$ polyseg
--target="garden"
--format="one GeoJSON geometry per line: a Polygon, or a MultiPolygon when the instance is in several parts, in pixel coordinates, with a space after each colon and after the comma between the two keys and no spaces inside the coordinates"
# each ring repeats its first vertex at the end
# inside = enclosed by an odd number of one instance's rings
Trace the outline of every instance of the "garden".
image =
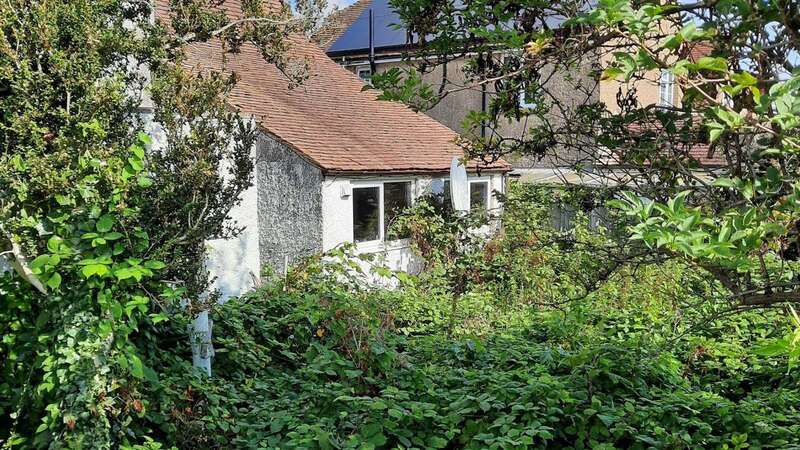
{"type": "MultiPolygon", "coordinates": [[[[238,77],[220,72],[187,70],[185,47],[213,42],[232,55],[247,45],[287,76],[287,84],[299,89],[307,74],[287,57],[291,39],[314,23],[325,2],[303,1],[268,12],[261,1],[238,2],[243,19],[232,21],[216,0],[170,0],[168,25],[155,20],[151,2],[106,0],[35,1],[11,0],[0,3],[0,253],[7,262],[0,271],[0,441],[2,449],[428,449],[616,449],[800,449],[800,266],[800,136],[799,9],[796,1],[635,2],[603,0],[586,9],[574,2],[392,1],[410,33],[431,38],[412,59],[420,63],[462,54],[467,81],[496,90],[486,109],[470,113],[459,141],[467,158],[493,163],[505,156],[543,157],[548,148],[587,147],[595,158],[629,171],[617,184],[584,188],[508,183],[500,216],[454,214],[438,197],[419,198],[388,230],[406,238],[423,265],[417,273],[393,272],[348,244],[305,258],[283,273],[266,272],[258,289],[222,303],[205,264],[208,240],[236,238],[243,230],[230,216],[254,181],[252,152],[259,129],[229,105],[238,77]],[[616,113],[596,101],[565,110],[570,120],[548,121],[548,108],[519,108],[520,93],[545,106],[547,88],[534,82],[554,64],[572,70],[588,53],[614,47],[591,79],[637,81],[666,69],[685,93],[679,106],[640,105],[619,90],[616,113]],[[204,310],[213,320],[213,374],[192,366],[191,323],[204,310]],[[522,139],[500,137],[492,131],[510,117],[535,123],[522,139]],[[710,171],[688,152],[699,142],[722,162],[710,171]],[[147,121],[160,123],[164,144],[155,152],[147,121]],[[684,49],[710,42],[714,53],[694,60],[684,49]],[[553,16],[562,19],[567,38],[546,26],[553,16]],[[486,56],[499,48],[509,51],[499,64],[486,56]],[[554,216],[569,210],[569,226],[554,216]]],[[[437,104],[449,90],[423,86],[422,76],[393,70],[373,80],[383,100],[404,101],[416,109],[437,104]]]]}

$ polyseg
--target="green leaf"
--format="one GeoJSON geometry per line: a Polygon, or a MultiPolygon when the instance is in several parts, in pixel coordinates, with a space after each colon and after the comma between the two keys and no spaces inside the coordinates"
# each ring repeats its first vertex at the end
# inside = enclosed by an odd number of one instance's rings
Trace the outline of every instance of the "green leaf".
{"type": "Polygon", "coordinates": [[[625,77],[625,81],[629,81],[633,75],[636,69],[636,61],[630,54],[621,52],[615,52],[614,56],[621,72],[625,77]]]}
{"type": "Polygon", "coordinates": [[[141,131],[137,134],[137,140],[144,145],[151,145],[152,141],[152,138],[147,134],[141,131]]]}
{"type": "Polygon", "coordinates": [[[54,197],[57,203],[62,206],[68,206],[74,204],[74,199],[70,196],[58,194],[55,194],[54,197]]]}
{"type": "Polygon", "coordinates": [[[169,318],[166,314],[162,313],[157,313],[159,314],[152,314],[150,315],[151,321],[155,324],[165,321],[169,320],[169,318]]]}
{"type": "Polygon", "coordinates": [[[731,74],[731,79],[739,85],[745,87],[755,86],[758,82],[758,79],[754,77],[754,76],[747,72],[740,72],[738,73],[731,74]]]}
{"type": "Polygon", "coordinates": [[[143,149],[139,146],[137,145],[133,145],[130,147],[130,151],[140,160],[145,157],[144,156],[145,154],[143,149]]]}
{"type": "Polygon", "coordinates": [[[45,255],[40,255],[35,258],[29,265],[30,269],[36,273],[40,273],[42,268],[50,263],[50,255],[44,254],[45,255]]]}
{"type": "MultiPolygon", "coordinates": [[[[737,128],[742,124],[743,120],[739,115],[725,109],[717,107],[713,109],[714,114],[726,125],[730,128],[737,128]]],[[[709,124],[709,128],[713,125],[709,124]]]]}
{"type": "Polygon", "coordinates": [[[603,80],[613,80],[617,78],[622,75],[623,75],[623,71],[619,68],[614,66],[612,66],[605,69],[602,73],[600,79],[603,80]]]}
{"type": "Polygon", "coordinates": [[[712,184],[712,186],[718,187],[722,187],[731,188],[738,186],[735,180],[725,177],[722,177],[715,179],[712,184]]]}
{"type": "Polygon", "coordinates": [[[60,286],[62,279],[59,273],[57,272],[56,272],[51,275],[52,276],[48,279],[47,284],[52,290],[56,290],[60,286]]]}
{"type": "Polygon", "coordinates": [[[110,231],[114,223],[114,217],[106,214],[100,217],[96,224],[96,228],[98,232],[103,233],[110,231]]]}
{"type": "Polygon", "coordinates": [[[727,62],[724,58],[716,57],[702,57],[697,61],[696,66],[698,70],[705,70],[721,72],[728,72],[728,67],[727,62]]]}
{"type": "Polygon", "coordinates": [[[82,273],[86,278],[90,278],[91,276],[96,275],[101,277],[106,274],[107,274],[109,270],[108,266],[101,264],[90,264],[82,267],[82,273]]]}
{"type": "Polygon", "coordinates": [[[597,416],[603,423],[606,427],[610,427],[616,419],[616,417],[610,415],[598,414],[597,415],[597,416]]]}
{"type": "Polygon", "coordinates": [[[149,269],[156,270],[162,269],[166,267],[166,264],[160,261],[154,260],[149,260],[144,263],[145,267],[149,269]]]}
{"type": "Polygon", "coordinates": [[[144,167],[140,158],[136,157],[129,157],[127,160],[134,172],[135,173],[141,172],[142,171],[144,167]]]}
{"type": "Polygon", "coordinates": [[[48,250],[52,253],[57,253],[59,250],[60,244],[64,241],[61,237],[54,235],[55,236],[51,236],[48,240],[47,245],[48,250]]]}
{"type": "Polygon", "coordinates": [[[772,357],[785,353],[786,353],[789,347],[788,342],[784,339],[779,339],[762,345],[754,349],[754,353],[761,356],[772,357]]]}
{"type": "Polygon", "coordinates": [[[144,176],[140,176],[137,178],[137,182],[139,186],[145,188],[149,187],[153,185],[153,181],[151,178],[144,176]]]}
{"type": "Polygon", "coordinates": [[[141,360],[138,356],[134,354],[130,354],[129,357],[130,365],[131,363],[130,370],[132,375],[137,378],[142,379],[144,378],[144,366],[141,360]]]}
{"type": "Polygon", "coordinates": [[[385,435],[382,432],[371,436],[367,439],[367,443],[372,444],[375,448],[379,448],[386,444],[388,440],[387,439],[385,435]]]}
{"type": "Polygon", "coordinates": [[[445,439],[437,436],[432,436],[428,439],[427,443],[430,448],[446,448],[448,444],[448,440],[445,439]]]}

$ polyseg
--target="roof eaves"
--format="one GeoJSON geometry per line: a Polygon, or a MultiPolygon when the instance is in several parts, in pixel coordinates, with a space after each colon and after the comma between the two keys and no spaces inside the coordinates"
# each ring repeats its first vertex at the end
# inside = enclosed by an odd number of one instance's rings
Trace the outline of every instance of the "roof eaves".
{"type": "MultiPolygon", "coordinates": [[[[449,168],[403,168],[401,169],[376,169],[372,170],[366,169],[335,169],[323,170],[324,175],[350,176],[365,175],[405,175],[422,174],[426,175],[439,174],[449,174],[449,168]]],[[[471,173],[509,173],[512,169],[509,165],[504,167],[478,168],[468,168],[467,171],[471,173]]]]}

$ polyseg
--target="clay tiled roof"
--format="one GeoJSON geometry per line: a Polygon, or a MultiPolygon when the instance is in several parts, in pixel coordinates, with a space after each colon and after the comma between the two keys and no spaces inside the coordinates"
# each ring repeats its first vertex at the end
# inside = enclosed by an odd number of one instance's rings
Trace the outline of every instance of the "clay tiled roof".
{"type": "MultiPolygon", "coordinates": [[[[214,6],[214,10],[220,10],[225,11],[228,17],[232,20],[239,19],[243,17],[242,13],[241,0],[224,0],[218,5],[214,6]]],[[[162,20],[168,18],[169,4],[169,0],[155,0],[155,4],[154,8],[155,12],[155,17],[162,20]]],[[[284,2],[281,0],[262,0],[263,8],[268,12],[280,12],[284,6],[284,2]]]]}
{"type": "MultiPolygon", "coordinates": [[[[234,73],[239,80],[229,97],[230,104],[244,114],[256,119],[264,131],[291,147],[302,156],[327,172],[346,173],[416,173],[449,171],[453,156],[463,157],[463,149],[455,144],[456,133],[428,116],[414,112],[400,103],[377,100],[376,90],[362,91],[364,84],[358,77],[329,59],[321,48],[300,36],[293,36],[291,40],[290,58],[297,60],[305,60],[309,65],[308,79],[299,86],[289,90],[289,82],[275,66],[265,61],[254,46],[244,45],[240,53],[226,56],[225,71],[234,73]]],[[[222,51],[218,44],[207,43],[187,48],[188,64],[193,70],[219,69],[222,65],[222,51]]],[[[502,161],[486,169],[508,171],[511,167],[502,161]]]]}
{"type": "Polygon", "coordinates": [[[357,2],[343,9],[334,12],[327,18],[322,28],[313,36],[312,40],[326,50],[345,32],[362,13],[372,2],[372,0],[358,0],[357,2]]]}
{"type": "Polygon", "coordinates": [[[710,56],[714,49],[713,44],[707,41],[700,41],[686,44],[682,51],[685,53],[685,57],[691,61],[695,62],[699,61],[702,57],[710,56]]]}
{"type": "MultiPolygon", "coordinates": [[[[457,135],[450,129],[424,114],[414,112],[402,104],[377,100],[376,91],[362,91],[364,84],[358,77],[329,59],[318,46],[296,36],[292,41],[291,57],[306,60],[309,65],[309,78],[299,87],[289,89],[287,79],[271,64],[264,62],[259,52],[253,47],[245,46],[240,54],[228,56],[226,70],[236,74],[239,80],[229,98],[230,105],[258,120],[262,128],[326,171],[337,172],[437,172],[448,171],[453,156],[462,156],[464,151],[454,142],[457,135]]],[[[221,52],[217,45],[206,44],[195,46],[189,50],[189,60],[195,69],[219,68],[221,52]]],[[[493,168],[508,169],[503,162],[493,168]]]]}

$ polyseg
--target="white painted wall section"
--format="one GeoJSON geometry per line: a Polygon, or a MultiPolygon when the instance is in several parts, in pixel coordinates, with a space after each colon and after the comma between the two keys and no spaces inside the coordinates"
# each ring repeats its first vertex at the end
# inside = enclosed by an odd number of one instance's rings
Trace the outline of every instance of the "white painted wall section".
{"type": "Polygon", "coordinates": [[[258,222],[258,187],[254,184],[243,193],[241,204],[231,210],[230,217],[236,221],[237,225],[245,229],[235,238],[226,240],[220,239],[207,241],[207,267],[213,280],[212,289],[219,289],[223,299],[240,295],[254,288],[259,282],[261,269],[260,264],[258,222]]]}

